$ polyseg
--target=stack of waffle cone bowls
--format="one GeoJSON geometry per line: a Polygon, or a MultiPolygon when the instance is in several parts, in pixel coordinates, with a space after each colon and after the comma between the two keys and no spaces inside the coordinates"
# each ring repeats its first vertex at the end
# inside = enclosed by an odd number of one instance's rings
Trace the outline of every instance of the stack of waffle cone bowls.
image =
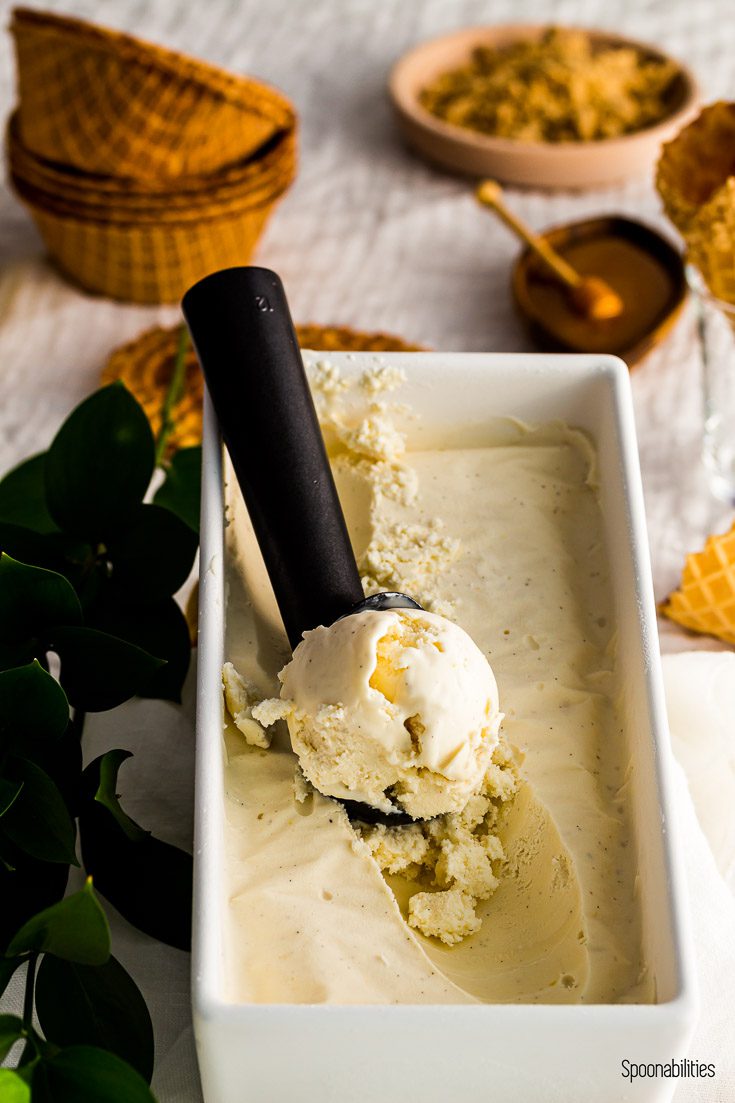
{"type": "Polygon", "coordinates": [[[150,303],[177,301],[188,286],[214,269],[248,262],[271,211],[296,174],[296,116],[290,103],[280,93],[259,81],[234,75],[120,33],[105,30],[74,19],[17,9],[10,24],[17,50],[19,104],[8,125],[7,144],[10,177],[17,194],[28,207],[57,266],[87,290],[125,300],[150,303]]]}

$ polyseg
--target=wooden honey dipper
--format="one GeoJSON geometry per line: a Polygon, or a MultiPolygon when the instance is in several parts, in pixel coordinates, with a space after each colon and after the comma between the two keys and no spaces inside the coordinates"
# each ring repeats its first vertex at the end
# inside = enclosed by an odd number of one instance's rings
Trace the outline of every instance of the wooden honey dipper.
{"type": "Polygon", "coordinates": [[[486,179],[476,189],[476,197],[481,204],[493,210],[512,231],[527,244],[568,289],[570,302],[579,313],[595,321],[604,321],[618,317],[624,309],[623,301],[614,289],[601,278],[581,275],[542,237],[536,234],[504,205],[502,187],[494,180],[486,179]]]}

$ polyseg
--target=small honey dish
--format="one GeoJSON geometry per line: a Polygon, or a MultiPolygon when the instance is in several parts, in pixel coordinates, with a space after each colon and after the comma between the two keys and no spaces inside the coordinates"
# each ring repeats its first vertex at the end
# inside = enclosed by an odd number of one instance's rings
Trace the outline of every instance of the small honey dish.
{"type": "Polygon", "coordinates": [[[688,293],[683,258],[673,245],[651,228],[639,222],[618,216],[606,216],[567,224],[548,230],[540,236],[583,276],[602,277],[621,298],[623,308],[618,316],[603,320],[587,317],[574,310],[564,287],[543,262],[527,247],[519,256],[512,273],[513,298],[520,315],[541,350],[593,353],[605,352],[617,355],[632,367],[667,335],[680,313],[688,293]]]}

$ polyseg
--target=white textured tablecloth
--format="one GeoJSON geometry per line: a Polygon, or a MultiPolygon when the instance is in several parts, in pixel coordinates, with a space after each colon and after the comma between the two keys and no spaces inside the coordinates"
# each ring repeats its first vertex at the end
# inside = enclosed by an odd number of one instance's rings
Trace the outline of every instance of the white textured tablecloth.
{"type": "MultiPolygon", "coordinates": [[[[466,183],[434,172],[406,154],[396,139],[384,90],[389,66],[405,49],[421,39],[467,24],[509,21],[580,23],[610,28],[655,42],[692,65],[708,98],[735,98],[735,14],[731,0],[330,0],[105,0],[71,0],[42,4],[31,4],[76,13],[268,79],[293,97],[303,121],[300,177],[272,220],[260,247],[259,260],[281,272],[296,320],[388,330],[439,349],[513,351],[530,348],[512,310],[507,273],[518,246],[502,226],[477,206],[466,183]]],[[[0,191],[0,471],[48,444],[64,415],[97,383],[100,368],[111,348],[157,321],[174,321],[176,309],[127,306],[84,295],[65,284],[43,261],[41,244],[27,214],[3,185],[0,191]]],[[[709,498],[699,457],[701,414],[699,367],[691,317],[686,315],[667,342],[634,373],[633,381],[657,598],[675,585],[686,553],[700,546],[707,532],[730,523],[731,513],[709,498]]],[[[191,836],[192,681],[184,710],[162,703],[136,702],[90,723],[87,738],[89,754],[117,745],[141,751],[120,775],[124,798],[132,814],[164,837],[187,846],[191,836]]],[[[154,1016],[158,1057],[154,1085],[162,1103],[192,1103],[199,1098],[191,1034],[187,956],[155,944],[118,919],[113,922],[115,951],[137,977],[154,1016]]],[[[688,875],[695,894],[717,907],[717,921],[697,910],[695,925],[709,1012],[691,1050],[698,1060],[717,1049],[718,1077],[706,1084],[690,1081],[678,1087],[676,1103],[735,1101],[735,1056],[727,1051],[723,1004],[712,987],[717,978],[729,987],[735,970],[731,934],[722,918],[730,900],[685,796],[688,875]]],[[[636,180],[611,190],[582,193],[514,192],[511,205],[535,227],[600,213],[625,213],[669,232],[650,181],[636,180]]],[[[0,118],[12,108],[14,77],[9,37],[0,36],[0,118]]],[[[718,647],[710,640],[693,640],[667,622],[661,625],[663,651],[718,647]]],[[[1,23],[7,24],[11,4],[0,0],[1,23]]]]}

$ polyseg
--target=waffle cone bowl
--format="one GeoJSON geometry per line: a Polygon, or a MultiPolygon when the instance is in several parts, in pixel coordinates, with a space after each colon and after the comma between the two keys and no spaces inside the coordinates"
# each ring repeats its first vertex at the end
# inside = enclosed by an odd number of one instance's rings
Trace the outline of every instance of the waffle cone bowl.
{"type": "Polygon", "coordinates": [[[266,204],[281,194],[292,182],[296,169],[296,143],[294,131],[285,131],[269,143],[268,149],[239,166],[239,175],[230,174],[225,183],[216,176],[208,177],[207,186],[152,192],[127,190],[123,187],[102,189],[94,182],[89,186],[85,177],[68,185],[59,183],[49,174],[30,169],[27,155],[18,153],[18,146],[11,135],[8,140],[8,159],[11,181],[17,194],[32,207],[40,207],[59,216],[110,223],[128,224],[132,222],[161,223],[209,219],[266,204]]]}
{"type": "Polygon", "coordinates": [[[169,204],[161,203],[149,204],[143,201],[136,205],[130,204],[120,207],[105,203],[85,204],[71,202],[29,185],[15,174],[11,174],[11,183],[18,197],[33,210],[39,208],[62,217],[108,225],[148,225],[187,224],[202,220],[209,220],[236,214],[241,211],[268,204],[276,200],[289,185],[293,177],[293,173],[285,173],[257,183],[257,188],[225,198],[203,198],[196,204],[174,193],[169,204]]]}
{"type": "Polygon", "coordinates": [[[157,181],[155,187],[125,178],[88,174],[39,158],[25,147],[18,136],[17,112],[11,116],[6,135],[7,162],[11,177],[22,187],[45,196],[51,201],[75,209],[100,207],[113,214],[149,210],[163,214],[174,206],[186,210],[223,203],[232,203],[272,187],[272,182],[282,178],[293,179],[296,159],[296,128],[281,131],[254,155],[210,176],[183,176],[176,180],[165,179],[157,181]]]}
{"type": "Polygon", "coordinates": [[[670,142],[665,145],[657,168],[656,183],[667,214],[686,241],[688,259],[698,271],[709,294],[726,306],[735,304],[735,104],[721,101],[708,106],[670,142]]]}
{"type": "Polygon", "coordinates": [[[702,207],[691,222],[686,235],[689,259],[698,270],[711,294],[717,299],[731,306],[735,303],[735,176],[730,176],[726,181],[702,207]]]}
{"type": "MultiPolygon", "coordinates": [[[[144,408],[155,434],[159,430],[162,404],[173,374],[178,349],[180,329],[156,327],[114,351],[102,373],[102,383],[122,380],[144,408]]],[[[295,327],[301,348],[328,351],[418,351],[422,346],[407,343],[400,338],[382,333],[367,333],[343,327],[328,327],[307,325],[295,327]]],[[[203,379],[194,350],[189,346],[186,356],[186,376],[183,396],[175,411],[175,426],[169,441],[170,451],[200,443],[202,432],[203,379]]]]}
{"type": "Polygon", "coordinates": [[[91,173],[107,174],[113,164],[116,175],[137,180],[158,180],[190,174],[209,174],[252,155],[279,131],[293,127],[294,115],[290,102],[277,91],[260,81],[233,75],[197,60],[80,20],[21,8],[14,11],[10,29],[15,41],[20,99],[18,125],[23,144],[37,156],[91,173]]]}
{"type": "Polygon", "coordinates": [[[46,246],[61,271],[87,291],[141,304],[177,302],[190,285],[218,268],[248,263],[274,205],[273,201],[232,214],[182,223],[120,224],[77,219],[28,204],[46,246]]]}
{"type": "Polygon", "coordinates": [[[19,134],[17,110],[10,118],[6,135],[7,160],[11,173],[25,185],[47,194],[57,201],[76,206],[103,206],[107,209],[120,210],[154,207],[164,211],[173,202],[188,206],[235,199],[269,183],[274,177],[293,174],[296,150],[296,131],[294,126],[279,131],[263,146],[251,156],[209,175],[183,176],[173,179],[165,177],[149,183],[116,176],[85,173],[77,169],[39,158],[23,144],[19,134]]]}
{"type": "Polygon", "coordinates": [[[668,216],[685,238],[697,217],[708,202],[735,172],[735,103],[718,102],[706,108],[671,141],[665,144],[657,168],[656,185],[668,216]]]}
{"type": "Polygon", "coordinates": [[[661,606],[662,613],[679,624],[695,632],[716,636],[728,643],[735,644],[735,524],[728,532],[709,537],[703,550],[688,556],[680,585],[661,606]]]}

